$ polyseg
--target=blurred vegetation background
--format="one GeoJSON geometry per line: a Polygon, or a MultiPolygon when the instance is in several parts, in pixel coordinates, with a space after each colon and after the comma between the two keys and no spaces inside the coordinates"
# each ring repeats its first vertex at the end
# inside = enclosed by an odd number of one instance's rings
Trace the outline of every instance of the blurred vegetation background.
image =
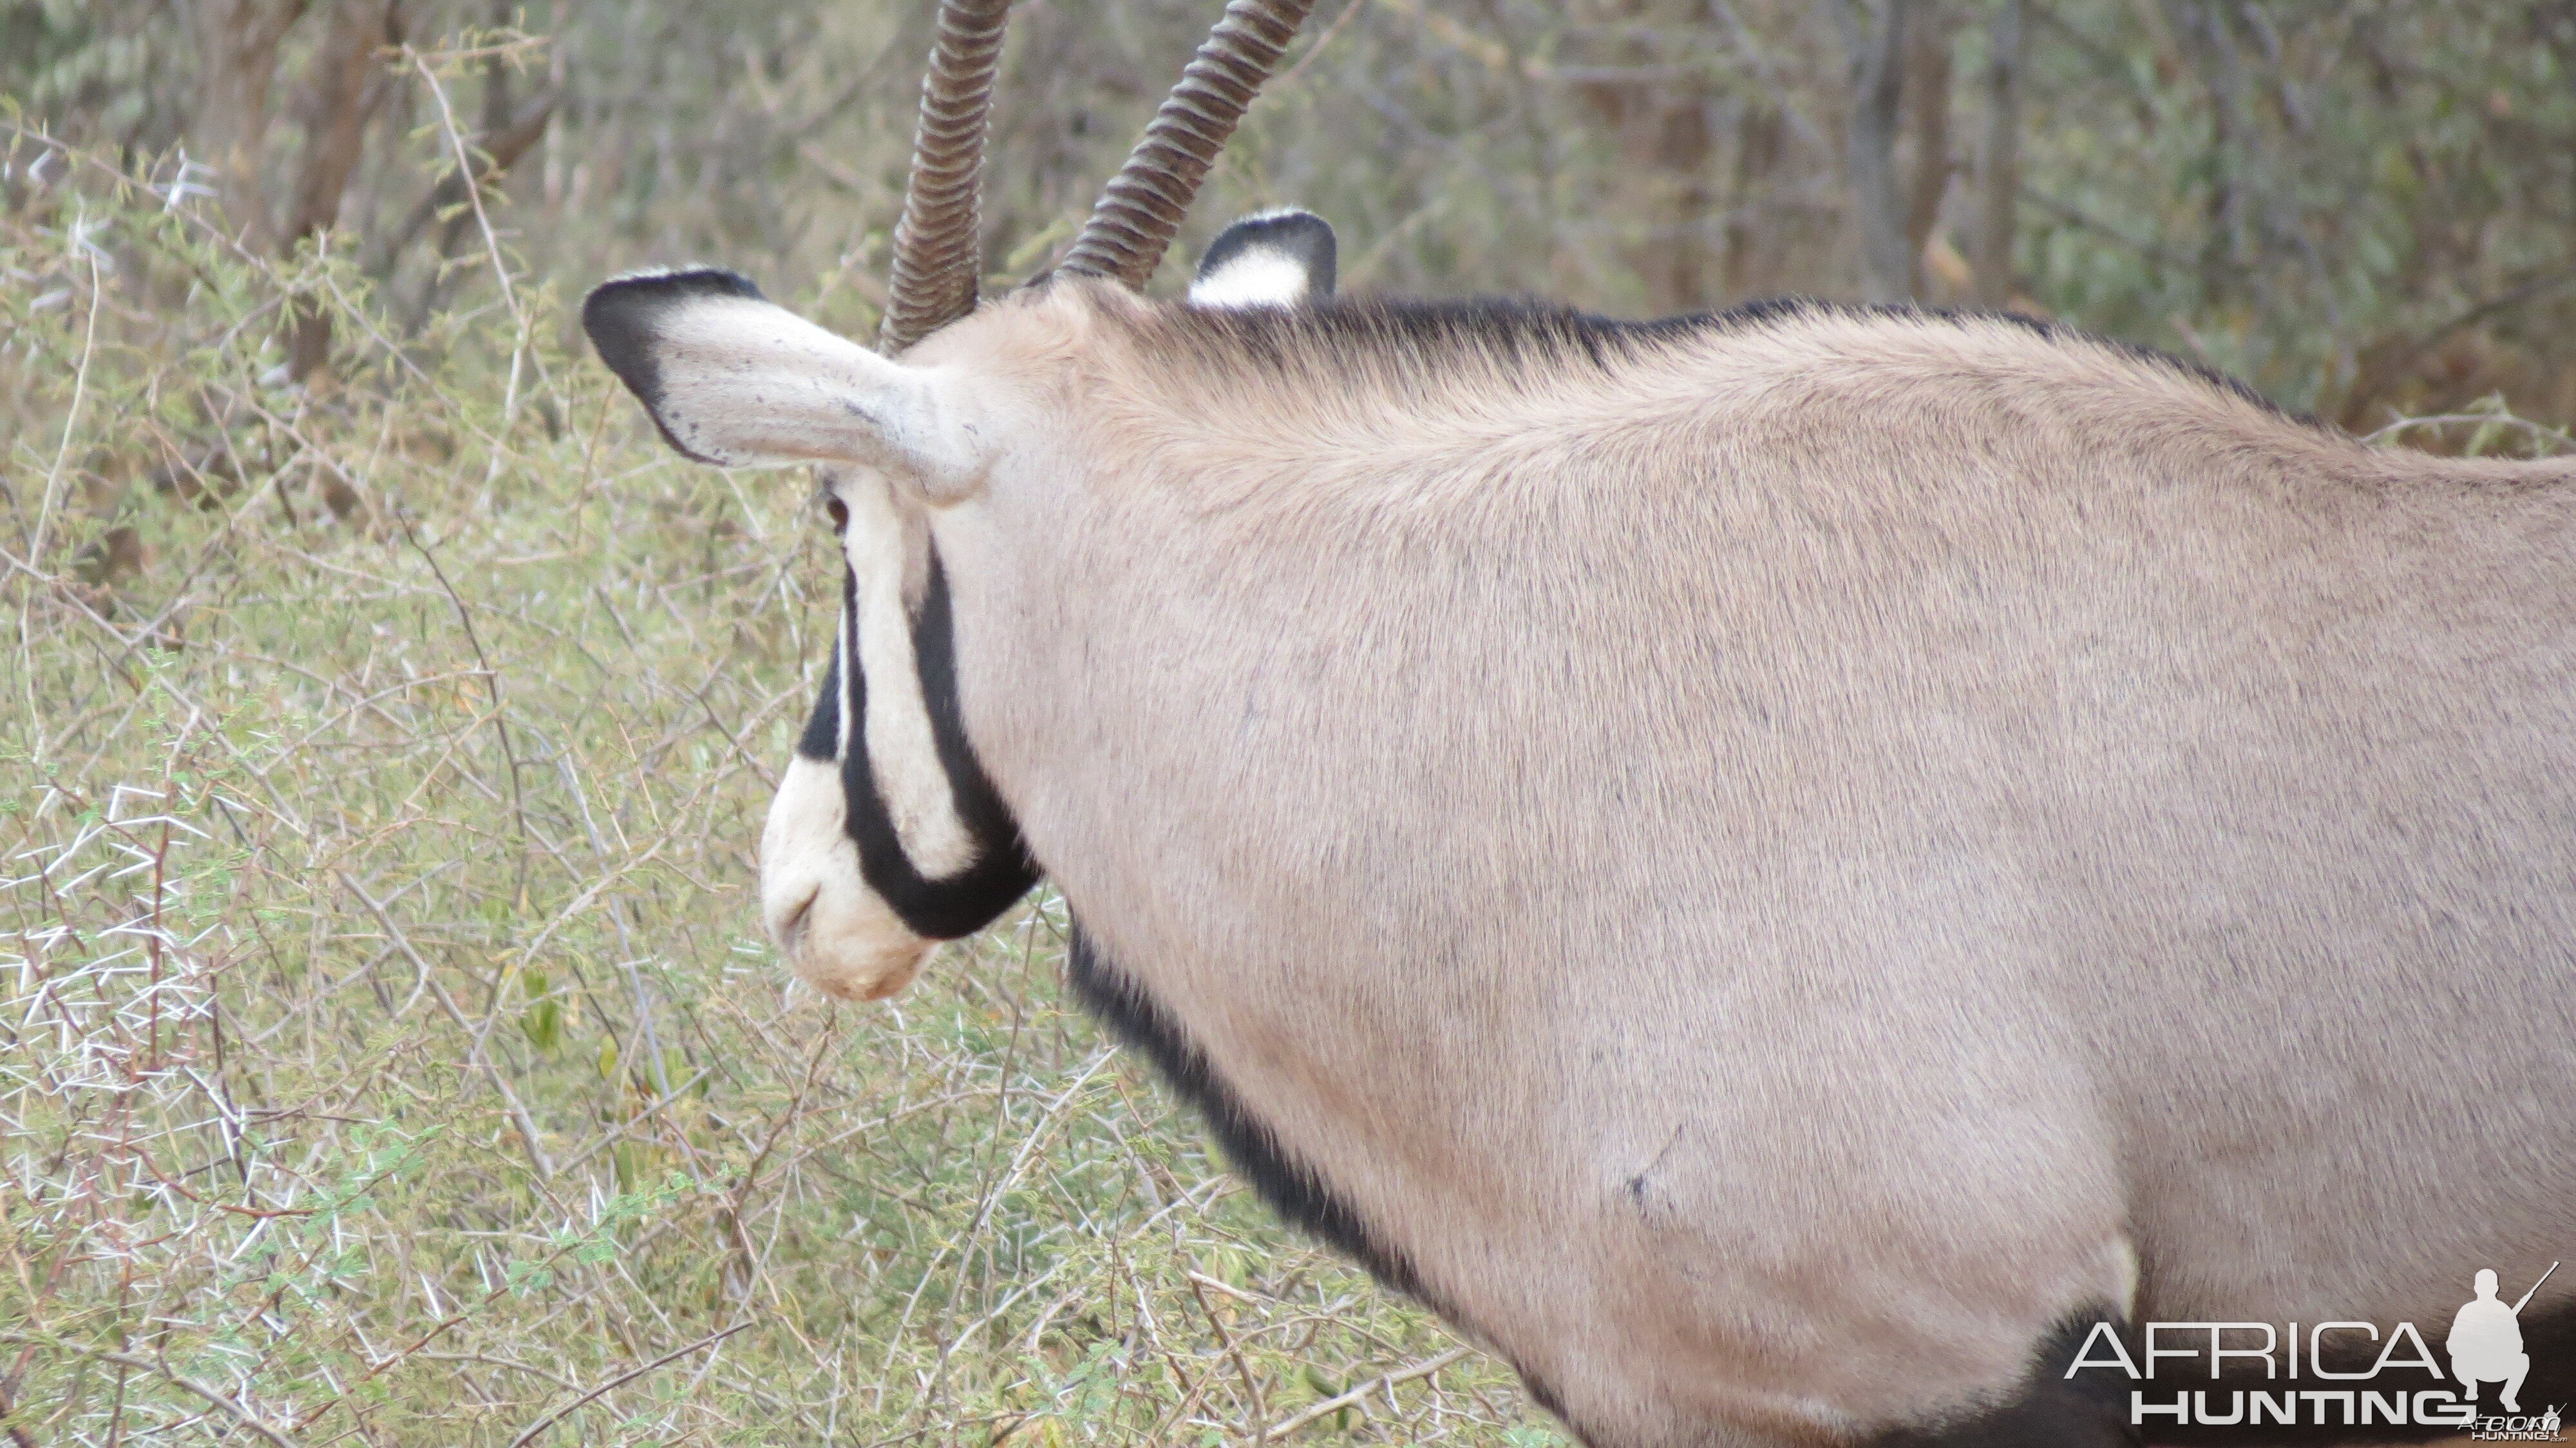
{"type": "MultiPolygon", "coordinates": [[[[648,262],[715,260],[853,335],[872,336],[928,31],[929,1],[529,4],[449,0],[0,0],[0,858],[0,1431],[17,1447],[157,1441],[375,1444],[1561,1442],[1501,1368],[1267,1219],[1147,1077],[1060,1000],[1061,905],[1042,895],[888,1007],[834,1010],[788,984],[757,935],[750,854],[770,786],[826,658],[836,562],[797,485],[677,464],[578,343],[568,303],[608,272],[648,262]]],[[[1784,293],[2017,307],[2205,361],[2384,445],[2555,452],[2576,409],[2576,4],[2423,0],[1326,0],[1213,179],[1163,285],[1216,225],[1257,205],[1308,204],[1340,228],[1349,290],[1532,293],[1638,316],[1784,293]]],[[[999,91],[984,257],[997,287],[1048,263],[1214,14],[1213,0],[1024,0],[999,91]]]]}

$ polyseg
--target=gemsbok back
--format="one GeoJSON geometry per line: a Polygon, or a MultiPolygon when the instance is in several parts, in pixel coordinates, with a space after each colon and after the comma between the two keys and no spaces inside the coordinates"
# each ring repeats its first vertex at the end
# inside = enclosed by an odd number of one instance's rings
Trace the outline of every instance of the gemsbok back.
{"type": "Polygon", "coordinates": [[[680,451],[727,467],[821,462],[849,564],[834,668],[769,818],[761,906],[783,956],[817,988],[859,1000],[900,991],[935,941],[980,929],[1046,873],[1078,918],[1071,985],[1201,1108],[1239,1171],[1282,1211],[1501,1356],[1591,1445],[2421,1440],[2576,1399],[2576,1272],[2524,1293],[2576,1238],[2576,469],[2372,449],[2176,360],[2014,319],[1790,303],[1635,325],[1538,305],[1334,298],[1331,232],[1303,212],[1250,218],[1215,242],[1186,301],[1140,295],[1198,181],[1303,16],[1299,0],[1235,0],[1070,253],[1048,277],[976,306],[975,179],[1005,0],[953,0],[943,11],[882,354],[810,325],[716,270],[627,276],[589,297],[589,335],[680,451]]]}

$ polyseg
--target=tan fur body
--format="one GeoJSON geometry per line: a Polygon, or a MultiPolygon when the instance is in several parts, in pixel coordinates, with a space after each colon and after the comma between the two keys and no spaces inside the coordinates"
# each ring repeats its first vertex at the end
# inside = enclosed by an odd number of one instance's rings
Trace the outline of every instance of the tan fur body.
{"type": "Polygon", "coordinates": [[[2527,1282],[2576,1230],[2576,470],[2381,453],[2286,419],[2170,365],[2004,323],[1808,312],[1608,347],[1523,340],[1515,362],[1471,341],[1284,312],[1224,320],[1063,281],[954,324],[906,358],[968,378],[995,452],[964,500],[928,510],[952,582],[966,730],[1038,857],[1107,954],[1200,1043],[1231,1090],[1413,1267],[1438,1305],[1543,1383],[1581,1431],[1613,1444],[1825,1441],[2014,1387],[2037,1334],[2082,1309],[2158,1319],[2446,1321],[2477,1265],[2527,1282]]]}

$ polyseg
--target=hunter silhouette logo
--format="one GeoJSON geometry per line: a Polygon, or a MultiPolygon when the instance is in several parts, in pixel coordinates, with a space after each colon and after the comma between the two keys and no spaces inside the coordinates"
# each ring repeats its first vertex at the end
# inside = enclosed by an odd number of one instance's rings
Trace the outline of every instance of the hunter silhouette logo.
{"type": "Polygon", "coordinates": [[[2330,1429],[2415,1426],[2465,1431],[2472,1440],[2563,1442],[2561,1407],[2544,1405],[2526,1416],[2519,1396],[2532,1367],[2519,1316],[2561,1264],[2553,1262],[2518,1300],[2502,1301],[2494,1269],[2474,1273],[2474,1298],[2455,1312],[2447,1339],[2448,1373],[2426,1335],[2411,1321],[2389,1328],[2361,1319],[2274,1324],[2248,1321],[2148,1321],[2125,1333],[2108,1320],[2095,1323],[2068,1364],[2063,1377],[2107,1371],[2130,1379],[2129,1426],[2136,1428],[2303,1426],[2330,1429]],[[2481,1415],[2478,1393],[2483,1384],[2497,1384],[2499,1412],[2481,1415]]]}
{"type": "Polygon", "coordinates": [[[2507,1306],[2498,1297],[2498,1276],[2492,1269],[2480,1269],[2474,1277],[2475,1298],[2458,1311],[2445,1344],[2452,1360],[2454,1374],[2474,1400],[2483,1382],[2501,1383],[2500,1402],[2508,1414],[2521,1411],[2517,1396],[2530,1368],[2530,1360],[2524,1349],[2518,1314],[2560,1264],[2556,1262],[2514,1304],[2507,1306]]]}

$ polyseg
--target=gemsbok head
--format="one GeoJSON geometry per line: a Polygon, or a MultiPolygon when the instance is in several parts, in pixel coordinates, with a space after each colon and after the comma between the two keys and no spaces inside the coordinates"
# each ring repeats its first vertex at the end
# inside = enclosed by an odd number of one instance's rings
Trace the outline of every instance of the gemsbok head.
{"type": "Polygon", "coordinates": [[[719,466],[819,463],[848,562],[835,659],[762,841],[763,914],[796,973],[833,995],[874,1000],[904,987],[933,943],[986,925],[1046,871],[1077,917],[1071,984],[1204,1111],[1237,1168],[1277,1207],[1517,1366],[1535,1395],[1592,1444],[2088,1444],[2422,1438],[2576,1397],[2576,1294],[2470,1295],[2479,1270],[2525,1285],[2576,1248],[2576,469],[2376,451],[2174,359],[2013,318],[1786,303],[1640,325],[1533,304],[1335,297],[1331,231],[1301,211],[1249,218],[1216,239],[1182,301],[1140,294],[1205,171],[1307,6],[1235,0],[1073,247],[1046,278],[976,304],[975,174],[1006,4],[953,0],[943,8],[879,350],[805,323],[719,270],[626,276],[588,299],[587,330],[675,448],[719,466]]]}

